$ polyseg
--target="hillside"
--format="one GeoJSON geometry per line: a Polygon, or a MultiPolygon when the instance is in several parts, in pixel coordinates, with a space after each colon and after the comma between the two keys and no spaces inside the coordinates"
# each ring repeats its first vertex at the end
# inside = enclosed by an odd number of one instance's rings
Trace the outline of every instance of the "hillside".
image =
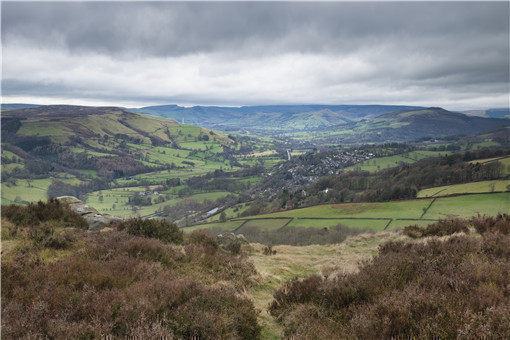
{"type": "Polygon", "coordinates": [[[417,110],[385,113],[371,120],[361,121],[347,127],[340,125],[322,130],[310,136],[314,138],[321,138],[324,142],[335,143],[358,143],[362,142],[369,143],[374,142],[378,143],[392,141],[410,141],[426,137],[436,138],[454,135],[471,135],[484,133],[510,125],[510,120],[497,118],[486,118],[466,115],[461,113],[453,112],[440,108],[431,107],[431,108],[417,110]]]}
{"type": "Polygon", "coordinates": [[[169,117],[176,120],[227,131],[248,132],[262,134],[282,133],[291,138],[328,144],[345,143],[378,143],[392,141],[410,141],[425,137],[439,137],[462,134],[468,135],[484,133],[497,128],[510,125],[510,120],[503,119],[504,115],[492,114],[485,117],[471,116],[434,107],[429,108],[406,106],[364,105],[290,105],[227,107],[207,107],[203,106],[183,107],[176,105],[165,105],[139,108],[133,110],[159,116],[169,117]]]}
{"type": "Polygon", "coordinates": [[[510,108],[492,108],[494,109],[480,110],[472,110],[462,112],[464,113],[471,116],[476,116],[492,118],[510,118],[510,108]]]}
{"type": "Polygon", "coordinates": [[[209,139],[217,141],[223,144],[230,144],[230,140],[224,136],[212,133],[205,129],[188,125],[182,125],[171,119],[153,117],[114,107],[98,107],[55,105],[49,105],[40,107],[11,110],[2,113],[2,132],[9,137],[19,138],[26,136],[48,137],[54,142],[69,142],[71,138],[81,137],[85,138],[124,135],[132,139],[150,143],[154,145],[184,141],[192,137],[207,135],[209,139]]]}
{"type": "Polygon", "coordinates": [[[372,118],[385,113],[399,111],[409,111],[420,107],[381,105],[284,105],[229,107],[205,106],[183,107],[176,105],[163,105],[138,108],[133,110],[139,112],[168,117],[180,121],[184,120],[191,123],[208,127],[221,128],[225,130],[239,130],[275,132],[280,131],[307,130],[341,124],[348,124],[355,121],[372,118]]]}
{"type": "MultiPolygon", "coordinates": [[[[5,111],[2,116],[2,203],[25,203],[63,195],[72,195],[87,200],[88,196],[101,208],[106,209],[117,215],[124,216],[138,213],[141,208],[144,215],[154,214],[158,209],[178,203],[177,199],[195,195],[197,201],[215,199],[229,195],[224,189],[190,190],[181,181],[213,171],[228,168],[232,171],[241,169],[239,161],[227,151],[236,143],[226,136],[201,127],[179,123],[167,118],[149,116],[114,107],[91,107],[56,105],[5,111]],[[109,202],[107,209],[103,202],[109,202]]],[[[239,182],[236,188],[241,191],[247,186],[239,182]]]]}
{"type": "Polygon", "coordinates": [[[11,104],[1,104],[1,111],[3,112],[8,110],[19,109],[31,108],[41,106],[41,105],[32,104],[18,103],[13,103],[11,104]]]}
{"type": "Polygon", "coordinates": [[[51,201],[26,206],[2,206],[2,334],[10,338],[22,338],[28,334],[39,337],[80,337],[193,338],[213,339],[218,338],[275,339],[293,336],[300,338],[340,338],[352,336],[371,338],[383,333],[388,337],[399,335],[454,335],[458,333],[504,338],[509,335],[508,323],[500,321],[508,315],[508,297],[503,292],[508,283],[508,251],[510,215],[443,220],[420,228],[412,226],[401,231],[357,232],[344,227],[342,235],[316,228],[313,236],[321,236],[324,243],[317,244],[317,237],[308,238],[302,246],[289,246],[287,240],[269,245],[254,243],[247,244],[243,237],[223,238],[200,232],[183,233],[173,224],[164,221],[133,219],[115,222],[100,230],[95,230],[65,202],[51,201]],[[438,309],[449,315],[447,324],[438,309]],[[388,311],[382,319],[378,310],[388,311]]]}

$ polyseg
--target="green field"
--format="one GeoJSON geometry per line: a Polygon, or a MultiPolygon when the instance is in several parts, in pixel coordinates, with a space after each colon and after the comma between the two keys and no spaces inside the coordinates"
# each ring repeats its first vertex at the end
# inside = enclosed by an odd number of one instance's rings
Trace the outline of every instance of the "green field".
{"type": "Polygon", "coordinates": [[[510,192],[504,193],[476,194],[453,197],[448,197],[438,198],[432,205],[423,218],[434,219],[445,218],[450,216],[469,217],[477,214],[494,215],[501,213],[510,213],[510,192]]]}
{"type": "Polygon", "coordinates": [[[419,218],[423,212],[423,208],[427,206],[431,201],[431,199],[421,199],[417,200],[399,201],[377,203],[352,203],[334,204],[320,205],[306,208],[290,210],[271,214],[256,216],[259,217],[296,217],[305,218],[309,217],[320,218],[338,218],[345,217],[368,218],[419,218]]]}
{"type": "Polygon", "coordinates": [[[240,220],[236,220],[234,221],[229,221],[222,223],[212,223],[204,224],[188,227],[183,227],[182,229],[187,232],[192,232],[190,231],[198,230],[214,228],[219,228],[224,231],[233,231],[239,227],[244,221],[240,220]]]}
{"type": "MultiPolygon", "coordinates": [[[[287,226],[324,228],[328,228],[339,223],[353,228],[370,229],[378,231],[385,229],[390,230],[414,224],[423,226],[434,222],[426,220],[436,220],[449,217],[460,217],[467,218],[477,214],[495,215],[499,213],[510,213],[510,192],[504,193],[474,194],[459,196],[438,198],[434,200],[429,198],[404,201],[399,201],[379,203],[351,203],[323,205],[291,210],[270,214],[253,216],[253,221],[249,217],[234,219],[237,221],[250,220],[240,228],[240,233],[245,226],[255,226],[265,229],[275,230],[282,227],[289,220],[285,219],[274,219],[274,217],[283,217],[294,218],[287,226]],[[428,211],[424,214],[424,210],[429,207],[428,211]]],[[[196,225],[195,229],[215,227],[222,227],[222,223],[196,225]]]]}
{"type": "Polygon", "coordinates": [[[383,230],[390,220],[368,220],[346,219],[317,220],[312,219],[300,218],[296,218],[291,221],[288,226],[303,227],[327,228],[341,224],[353,228],[364,229],[379,230],[383,230]]]}
{"type": "Polygon", "coordinates": [[[55,178],[38,179],[31,180],[21,179],[16,180],[16,185],[11,185],[8,183],[2,183],[1,187],[2,189],[2,204],[22,203],[22,201],[30,202],[45,201],[48,199],[47,192],[48,188],[54,179],[57,179],[68,184],[77,184],[81,182],[72,176],[67,174],[62,173],[55,177],[55,178]]]}
{"type": "MultiPolygon", "coordinates": [[[[87,195],[86,203],[96,208],[99,212],[121,217],[127,217],[144,216],[153,214],[167,206],[173,206],[183,199],[175,195],[164,195],[162,192],[157,195],[150,195],[153,200],[161,196],[165,197],[165,201],[160,203],[155,203],[145,206],[138,206],[134,209],[128,204],[129,198],[136,193],[146,191],[145,187],[140,186],[138,187],[116,188],[117,189],[104,190],[93,192],[87,195]]],[[[200,202],[207,200],[212,200],[232,194],[233,193],[223,191],[198,193],[185,197],[191,199],[195,199],[200,202]]],[[[149,186],[150,190],[154,190],[157,186],[149,186]]]]}
{"type": "Polygon", "coordinates": [[[248,222],[244,223],[240,229],[241,233],[243,229],[248,228],[252,228],[254,227],[263,230],[274,230],[278,229],[282,227],[287,223],[288,223],[290,219],[262,219],[260,220],[249,220],[248,222]]]}
{"type": "Polygon", "coordinates": [[[510,180],[494,180],[490,181],[484,181],[468,183],[453,185],[430,188],[421,190],[416,197],[426,197],[443,196],[455,194],[470,193],[486,193],[496,191],[496,192],[503,191],[510,191],[510,180]]]}
{"type": "Polygon", "coordinates": [[[381,170],[398,166],[404,164],[408,164],[413,163],[422,159],[433,157],[443,156],[449,154],[448,152],[444,151],[428,151],[425,150],[421,151],[415,151],[402,154],[384,157],[380,157],[371,159],[346,168],[343,170],[347,171],[358,170],[364,171],[375,172],[381,170]]]}

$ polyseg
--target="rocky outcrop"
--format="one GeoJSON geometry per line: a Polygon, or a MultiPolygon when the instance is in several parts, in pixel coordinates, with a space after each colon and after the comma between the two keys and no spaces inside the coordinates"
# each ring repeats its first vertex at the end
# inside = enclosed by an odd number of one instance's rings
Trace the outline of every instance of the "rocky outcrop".
{"type": "Polygon", "coordinates": [[[115,217],[108,214],[103,214],[99,213],[96,209],[88,205],[75,197],[71,196],[62,196],[57,198],[58,200],[63,202],[69,205],[70,209],[75,212],[82,216],[88,224],[90,230],[96,230],[108,226],[108,225],[122,220],[121,218],[115,217]]]}
{"type": "Polygon", "coordinates": [[[240,253],[242,244],[248,243],[244,235],[240,234],[228,233],[223,233],[225,234],[220,234],[216,236],[216,238],[221,247],[226,250],[230,251],[234,254],[238,254],[240,253]]]}

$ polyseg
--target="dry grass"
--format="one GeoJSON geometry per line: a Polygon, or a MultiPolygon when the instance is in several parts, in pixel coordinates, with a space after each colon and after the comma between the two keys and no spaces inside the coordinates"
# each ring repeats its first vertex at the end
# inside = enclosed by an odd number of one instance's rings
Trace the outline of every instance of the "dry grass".
{"type": "Polygon", "coordinates": [[[247,291],[247,295],[253,300],[256,308],[261,311],[259,315],[259,323],[263,327],[262,338],[283,338],[283,331],[281,327],[269,313],[267,309],[273,298],[273,293],[286,281],[296,277],[300,278],[315,274],[320,274],[328,276],[337,275],[341,273],[352,273],[357,271],[360,263],[369,259],[377,254],[379,245],[389,241],[409,240],[409,238],[394,232],[380,232],[375,234],[369,233],[348,238],[344,243],[329,245],[292,246],[285,245],[273,246],[276,251],[276,255],[268,256],[263,254],[264,244],[251,244],[251,250],[250,258],[259,274],[259,284],[247,291]]]}

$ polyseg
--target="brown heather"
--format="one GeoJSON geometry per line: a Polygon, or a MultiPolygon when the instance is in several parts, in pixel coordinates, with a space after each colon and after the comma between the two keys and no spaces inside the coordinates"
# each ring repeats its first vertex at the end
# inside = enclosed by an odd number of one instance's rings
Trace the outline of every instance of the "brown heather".
{"type": "Polygon", "coordinates": [[[30,203],[26,206],[12,205],[2,206],[2,217],[5,217],[18,226],[30,226],[39,224],[42,222],[51,222],[56,223],[58,227],[69,227],[85,229],[88,227],[86,221],[78,214],[70,210],[68,206],[56,199],[51,199],[46,202],[30,203]]]}
{"type": "Polygon", "coordinates": [[[253,339],[259,335],[260,328],[257,322],[257,313],[252,302],[239,293],[251,285],[256,269],[242,256],[234,256],[220,249],[215,240],[207,235],[196,233],[185,237],[179,232],[183,246],[157,239],[132,235],[124,231],[87,232],[80,230],[60,232],[54,226],[42,223],[21,228],[12,223],[5,221],[3,228],[19,228],[14,232],[3,230],[3,234],[9,235],[9,253],[2,256],[2,338],[8,339],[29,338],[120,338],[131,337],[143,339],[150,338],[198,338],[202,339],[235,338],[253,339]]]}
{"type": "MultiPolygon", "coordinates": [[[[510,337],[510,237],[508,233],[510,222],[507,214],[494,217],[479,217],[464,221],[465,225],[473,224],[483,237],[472,235],[455,235],[442,239],[431,239],[425,242],[390,242],[380,247],[380,252],[374,259],[363,264],[358,272],[331,278],[314,275],[302,280],[291,280],[275,293],[269,312],[283,325],[286,336],[296,338],[486,338],[502,339],[510,337]]],[[[463,227],[458,227],[459,221],[444,221],[429,228],[439,235],[464,231],[463,227]]]]}

